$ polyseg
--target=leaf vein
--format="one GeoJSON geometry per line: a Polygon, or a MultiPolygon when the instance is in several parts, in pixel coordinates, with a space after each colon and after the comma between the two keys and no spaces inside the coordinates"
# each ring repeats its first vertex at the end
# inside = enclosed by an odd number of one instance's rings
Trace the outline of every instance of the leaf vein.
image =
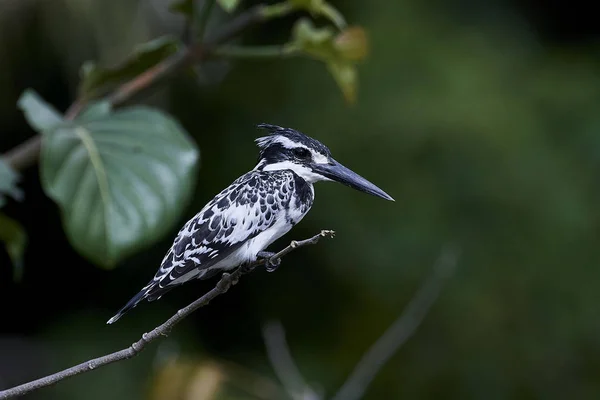
{"type": "MultiPolygon", "coordinates": [[[[75,130],[76,135],[80,138],[90,157],[90,161],[93,167],[98,183],[101,200],[104,205],[105,213],[109,213],[110,196],[108,180],[102,159],[91,135],[84,127],[78,126],[75,130]]],[[[109,225],[109,216],[105,215],[103,219],[105,227],[105,233],[106,247],[110,259],[110,242],[109,238],[110,234],[109,225]]]]}

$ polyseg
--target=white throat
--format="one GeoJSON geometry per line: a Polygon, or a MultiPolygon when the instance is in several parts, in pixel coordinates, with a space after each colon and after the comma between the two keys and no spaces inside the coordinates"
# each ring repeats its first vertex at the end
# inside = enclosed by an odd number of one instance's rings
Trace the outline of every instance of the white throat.
{"type": "MultiPolygon", "coordinates": [[[[263,171],[291,170],[293,171],[307,182],[311,184],[320,181],[329,181],[330,179],[318,174],[314,173],[313,171],[306,167],[288,160],[264,166],[263,171]]],[[[259,164],[257,167],[261,166],[259,164]]]]}

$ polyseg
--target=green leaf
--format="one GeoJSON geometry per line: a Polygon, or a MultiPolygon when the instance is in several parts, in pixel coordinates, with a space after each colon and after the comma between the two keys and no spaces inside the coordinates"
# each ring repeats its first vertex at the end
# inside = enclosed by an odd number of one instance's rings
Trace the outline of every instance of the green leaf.
{"type": "Polygon", "coordinates": [[[76,250],[98,265],[111,268],[124,258],[154,243],[172,228],[178,220],[192,193],[200,152],[182,127],[173,119],[160,111],[147,107],[134,107],[113,111],[103,102],[91,104],[75,121],[66,121],[52,129],[42,130],[42,147],[40,163],[42,184],[46,194],[60,206],[64,228],[71,243],[76,250]]]}
{"type": "Polygon", "coordinates": [[[13,265],[13,276],[16,281],[21,280],[23,269],[23,257],[27,242],[27,235],[24,229],[20,223],[13,219],[8,217],[0,212],[0,241],[4,242],[5,247],[13,265]]]}
{"type": "Polygon", "coordinates": [[[351,104],[356,102],[356,96],[358,84],[358,79],[356,67],[354,65],[346,63],[332,63],[327,64],[328,69],[342,92],[347,102],[351,104]]]}
{"type": "Polygon", "coordinates": [[[230,13],[234,11],[239,6],[240,0],[217,0],[219,4],[226,12],[230,13]]]}
{"type": "Polygon", "coordinates": [[[88,105],[78,116],[78,120],[85,120],[97,118],[97,117],[109,114],[111,112],[112,108],[110,101],[106,100],[100,100],[95,102],[88,105]]]}
{"type": "Polygon", "coordinates": [[[19,175],[8,165],[0,158],[0,207],[3,207],[6,201],[5,195],[10,196],[16,200],[21,201],[23,197],[23,193],[16,185],[19,179],[19,175]]]}
{"type": "Polygon", "coordinates": [[[135,107],[111,113],[86,114],[69,129],[61,129],[44,136],[41,159],[42,181],[46,192],[62,207],[64,224],[68,235],[75,248],[94,262],[107,267],[112,267],[122,259],[154,242],[164,235],[178,219],[187,203],[194,185],[195,169],[199,157],[196,147],[179,124],[159,111],[143,107],[135,107]]]}
{"type": "Polygon", "coordinates": [[[301,18],[294,26],[292,32],[292,38],[290,44],[311,57],[327,62],[357,62],[363,60],[366,56],[368,52],[368,42],[366,34],[363,28],[358,26],[350,27],[336,34],[330,27],[317,28],[308,18],[301,18]]]}
{"type": "Polygon", "coordinates": [[[344,30],[337,35],[336,36],[333,41],[333,46],[339,58],[348,61],[361,61],[367,57],[369,49],[368,40],[365,30],[359,26],[352,26],[344,30]]]}
{"type": "Polygon", "coordinates": [[[81,82],[79,88],[79,96],[91,96],[98,91],[108,89],[124,81],[131,79],[147,70],[165,59],[180,50],[181,44],[177,39],[169,35],[166,35],[140,45],[135,48],[130,58],[120,65],[111,68],[101,67],[90,61],[84,63],[81,69],[81,82]]]}
{"type": "Polygon", "coordinates": [[[364,30],[360,27],[350,27],[337,34],[328,27],[317,29],[309,19],[300,19],[293,28],[291,41],[287,46],[325,63],[330,73],[340,88],[346,100],[350,103],[355,103],[358,81],[356,63],[365,58],[368,52],[368,41],[364,30]]]}
{"type": "Polygon", "coordinates": [[[344,29],[346,25],[344,17],[337,9],[327,2],[323,0],[288,0],[294,8],[307,10],[313,17],[321,16],[328,19],[339,29],[344,29]]]}
{"type": "Polygon", "coordinates": [[[316,28],[312,22],[312,21],[306,18],[301,18],[294,26],[292,32],[292,43],[306,54],[323,61],[328,61],[336,58],[336,53],[333,45],[334,37],[334,33],[332,29],[328,27],[320,28],[316,28]]]}
{"type": "Polygon", "coordinates": [[[26,89],[18,100],[17,105],[24,113],[27,121],[36,131],[41,131],[55,127],[63,122],[63,118],[61,114],[48,103],[44,100],[34,91],[30,89],[26,89]]]}

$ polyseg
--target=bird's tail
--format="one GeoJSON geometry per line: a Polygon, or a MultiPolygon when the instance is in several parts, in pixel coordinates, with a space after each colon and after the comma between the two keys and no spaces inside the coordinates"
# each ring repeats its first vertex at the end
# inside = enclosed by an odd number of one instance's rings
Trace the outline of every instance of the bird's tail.
{"type": "Polygon", "coordinates": [[[111,324],[115,322],[122,316],[127,312],[133,308],[140,302],[146,298],[147,298],[153,282],[149,282],[151,283],[145,287],[138,293],[133,297],[111,318],[107,322],[107,324],[111,324]]]}

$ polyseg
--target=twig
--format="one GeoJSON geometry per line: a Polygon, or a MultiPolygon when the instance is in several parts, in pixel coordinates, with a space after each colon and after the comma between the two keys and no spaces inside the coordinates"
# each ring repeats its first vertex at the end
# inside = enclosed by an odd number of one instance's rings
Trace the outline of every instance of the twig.
{"type": "Polygon", "coordinates": [[[257,5],[247,10],[231,21],[213,36],[208,38],[205,42],[195,44],[181,51],[176,53],[129,81],[117,88],[109,98],[110,103],[114,106],[121,105],[140,92],[144,89],[148,88],[159,82],[164,78],[192,63],[196,63],[203,60],[217,45],[227,42],[238,35],[244,30],[250,26],[263,21],[267,18],[264,12],[265,6],[261,5],[257,5]]]}
{"type": "Polygon", "coordinates": [[[41,148],[41,137],[37,135],[28,139],[5,153],[2,157],[7,164],[17,171],[23,170],[33,165],[37,162],[41,148]]]}
{"type": "MultiPolygon", "coordinates": [[[[251,264],[240,267],[230,274],[225,272],[214,288],[201,297],[179,311],[168,320],[151,331],[142,335],[141,339],[125,349],[97,358],[85,362],[48,376],[8,389],[0,392],[0,400],[24,395],[40,388],[52,385],[67,378],[84,373],[115,362],[131,358],[135,356],[144,349],[147,344],[159,338],[167,335],[175,325],[199,308],[204,306],[218,296],[224,293],[239,280],[241,276],[251,271],[254,267],[266,264],[264,260],[257,260],[251,264]]],[[[333,231],[324,231],[323,231],[309,239],[301,241],[294,241],[288,246],[267,261],[273,262],[299,247],[316,244],[321,237],[333,236],[333,231]]]]}
{"type": "Polygon", "coordinates": [[[216,48],[212,51],[211,56],[215,57],[236,58],[255,59],[259,60],[276,57],[281,58],[290,58],[301,54],[296,46],[282,45],[252,46],[239,46],[231,45],[229,46],[224,46],[216,48]]]}
{"type": "Polygon", "coordinates": [[[318,400],[319,396],[305,381],[294,361],[286,341],[284,329],[280,322],[271,322],[266,324],[263,330],[263,336],[268,357],[278,378],[290,397],[295,400],[318,400]]]}
{"type": "Polygon", "coordinates": [[[299,241],[291,241],[290,245],[280,251],[271,257],[270,260],[276,263],[283,257],[297,248],[309,245],[313,245],[317,244],[319,240],[323,237],[328,237],[333,238],[335,235],[335,231],[331,230],[322,230],[320,233],[308,239],[303,240],[299,241]]]}
{"type": "Polygon", "coordinates": [[[458,251],[452,247],[447,247],[442,252],[436,263],[430,276],[423,284],[403,312],[387,330],[371,347],[356,366],[351,374],[336,394],[332,400],[358,400],[363,396],[368,386],[383,366],[413,334],[419,326],[436,300],[445,282],[454,272],[458,257],[458,251]]]}
{"type": "MultiPolygon", "coordinates": [[[[272,17],[266,12],[267,6],[257,5],[248,9],[228,23],[212,37],[207,38],[205,42],[192,45],[176,53],[150,68],[134,78],[118,87],[108,97],[109,102],[114,106],[121,105],[143,90],[151,87],[177,71],[191,64],[203,60],[216,46],[227,42],[249,27],[272,17]]],[[[41,136],[38,134],[5,153],[2,157],[6,163],[16,170],[23,170],[35,164],[39,157],[41,146],[41,136]]],[[[85,106],[86,100],[80,98],[71,105],[65,115],[65,119],[74,119],[85,106]]]]}

